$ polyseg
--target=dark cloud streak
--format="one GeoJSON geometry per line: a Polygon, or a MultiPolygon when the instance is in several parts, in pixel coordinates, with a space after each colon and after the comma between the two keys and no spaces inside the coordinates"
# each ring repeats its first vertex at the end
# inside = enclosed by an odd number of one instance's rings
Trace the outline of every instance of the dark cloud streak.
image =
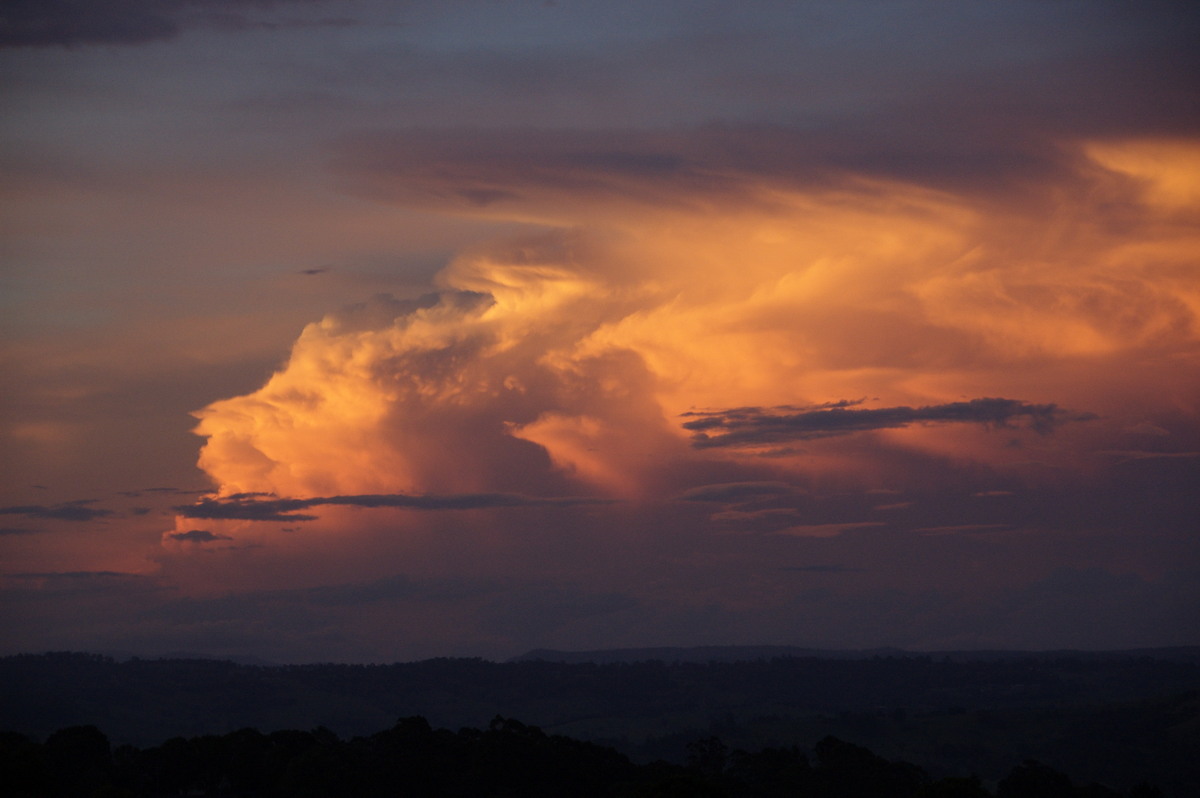
{"type": "Polygon", "coordinates": [[[85,522],[114,514],[110,510],[88,507],[89,501],[79,501],[50,506],[42,505],[23,505],[0,507],[0,515],[24,515],[31,518],[85,522]]]}
{"type": "Polygon", "coordinates": [[[679,500],[698,502],[735,502],[792,495],[797,492],[797,488],[786,483],[774,481],[765,481],[761,482],[748,482],[720,483],[704,485],[689,489],[678,496],[679,500]]]}
{"type": "Polygon", "coordinates": [[[976,423],[1004,427],[1019,419],[1027,419],[1030,427],[1042,434],[1067,421],[1090,420],[1094,415],[1070,413],[1052,404],[1032,404],[1005,398],[981,398],[968,401],[914,408],[905,406],[874,409],[851,408],[842,406],[792,412],[792,407],[770,408],[748,407],[717,411],[687,413],[694,418],[681,426],[693,432],[693,446],[697,448],[752,446],[846,435],[871,430],[902,428],[918,423],[976,423]]]}
{"type": "Polygon", "coordinates": [[[468,510],[513,507],[540,506],[566,506],[609,503],[608,500],[576,497],[542,498],[502,493],[479,493],[475,494],[433,495],[383,494],[346,495],[327,497],[262,499],[260,494],[239,494],[223,499],[203,499],[192,505],[185,505],[174,508],[181,516],[194,519],[232,519],[258,521],[313,521],[319,516],[298,512],[316,506],[348,506],[364,508],[392,508],[433,511],[442,510],[468,510]]]}
{"type": "Polygon", "coordinates": [[[207,530],[195,529],[184,532],[170,534],[169,538],[182,542],[203,543],[207,543],[222,540],[232,540],[229,536],[214,533],[207,530]]]}

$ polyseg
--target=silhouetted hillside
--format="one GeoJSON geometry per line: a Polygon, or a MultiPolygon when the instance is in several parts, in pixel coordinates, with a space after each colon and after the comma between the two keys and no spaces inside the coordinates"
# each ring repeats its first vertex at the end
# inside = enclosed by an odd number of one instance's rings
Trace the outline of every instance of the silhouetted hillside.
{"type": "Polygon", "coordinates": [[[1049,651],[977,650],[925,652],[911,652],[894,648],[883,648],[855,650],[814,649],[792,646],[699,646],[695,647],[660,647],[579,651],[564,651],[552,649],[536,649],[512,658],[508,662],[544,661],[548,662],[605,664],[650,661],[673,663],[737,662],[781,658],[810,658],[844,660],[891,658],[930,658],[955,662],[996,662],[1034,659],[1041,660],[1073,659],[1087,661],[1116,661],[1147,658],[1166,661],[1200,663],[1200,647],[1174,647],[1105,651],[1055,650],[1049,651]]]}
{"type": "MultiPolygon", "coordinates": [[[[560,798],[662,798],[679,797],[778,798],[801,795],[811,798],[987,798],[994,794],[976,776],[933,778],[919,766],[903,761],[890,761],[863,747],[827,735],[812,747],[812,758],[797,746],[751,752],[729,748],[716,736],[690,742],[686,763],[655,762],[638,766],[612,748],[555,735],[499,715],[484,729],[434,730],[423,717],[402,718],[391,729],[344,741],[328,729],[276,731],[266,735],[255,729],[191,738],[175,737],[153,748],[113,747],[101,730],[92,725],[58,729],[44,743],[13,733],[0,733],[0,782],[13,798],[155,798],[174,796],[261,798],[389,798],[400,795],[422,798],[560,798]]],[[[1078,787],[1066,773],[1029,759],[1010,770],[995,786],[995,798],[1161,798],[1161,790],[1144,782],[1121,792],[1095,782],[1078,787]]]]}
{"type": "Polygon", "coordinates": [[[563,651],[551,649],[535,649],[513,658],[508,662],[545,662],[606,664],[657,661],[669,664],[681,663],[737,662],[782,658],[859,659],[882,657],[907,656],[905,651],[890,648],[848,651],[813,649],[790,646],[698,646],[694,647],[659,647],[581,651],[563,651]]]}
{"type": "Polygon", "coordinates": [[[1147,778],[1177,796],[1200,794],[1194,766],[1200,747],[1200,663],[1175,656],[1036,656],[969,661],[911,655],[837,660],[817,657],[780,657],[750,661],[566,663],[541,660],[501,663],[472,659],[441,659],[389,665],[250,666],[211,660],[115,660],[87,654],[22,655],[0,659],[0,728],[43,739],[57,729],[91,724],[105,730],[114,743],[148,746],[176,736],[222,735],[247,727],[267,730],[328,728],[338,735],[360,736],[388,726],[396,717],[421,716],[441,728],[480,727],[496,716],[516,717],[551,732],[613,746],[636,762],[686,761],[690,742],[718,736],[727,747],[754,750],[804,745],[828,735],[869,747],[887,758],[916,762],[936,777],[977,775],[996,783],[1012,765],[1028,759],[1124,790],[1147,778]]]}

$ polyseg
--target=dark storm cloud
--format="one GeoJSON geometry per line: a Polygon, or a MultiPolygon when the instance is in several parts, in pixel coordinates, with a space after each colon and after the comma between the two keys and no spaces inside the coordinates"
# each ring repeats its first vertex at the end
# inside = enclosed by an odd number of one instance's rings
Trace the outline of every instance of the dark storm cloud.
{"type": "Polygon", "coordinates": [[[348,506],[364,508],[393,508],[419,510],[468,510],[509,507],[542,506],[566,506],[608,503],[608,500],[575,497],[543,498],[503,493],[475,493],[443,495],[373,494],[318,497],[305,499],[283,498],[261,498],[262,494],[239,494],[223,499],[202,499],[195,504],[176,507],[176,511],[183,517],[197,519],[233,519],[259,521],[314,521],[318,516],[299,512],[315,506],[348,506]]]}
{"type": "Polygon", "coordinates": [[[683,414],[695,418],[682,424],[684,428],[693,431],[693,446],[700,448],[735,446],[751,446],[845,435],[863,431],[906,427],[916,423],[978,423],[996,426],[1007,426],[1013,421],[1025,419],[1031,428],[1045,434],[1066,421],[1088,420],[1094,416],[1067,412],[1052,404],[1032,404],[1005,398],[981,398],[968,401],[914,408],[905,406],[875,409],[839,407],[793,412],[791,407],[762,408],[750,407],[708,412],[696,412],[683,414]]]}
{"type": "Polygon", "coordinates": [[[198,529],[194,529],[183,532],[171,534],[167,536],[172,539],[184,542],[205,543],[223,540],[230,540],[233,538],[206,530],[198,529]]]}
{"type": "Polygon", "coordinates": [[[50,506],[44,505],[23,505],[0,507],[0,515],[23,515],[33,518],[84,522],[111,515],[112,511],[88,506],[93,500],[83,500],[50,506]]]}
{"type": "MultiPolygon", "coordinates": [[[[186,25],[199,23],[227,29],[271,28],[301,24],[294,21],[280,23],[256,19],[246,14],[246,10],[269,10],[277,6],[300,3],[310,3],[314,0],[6,0],[0,16],[0,47],[35,47],[109,44],[114,45],[135,45],[175,38],[186,25]]],[[[305,24],[332,25],[353,24],[349,19],[333,18],[305,24]]]]}

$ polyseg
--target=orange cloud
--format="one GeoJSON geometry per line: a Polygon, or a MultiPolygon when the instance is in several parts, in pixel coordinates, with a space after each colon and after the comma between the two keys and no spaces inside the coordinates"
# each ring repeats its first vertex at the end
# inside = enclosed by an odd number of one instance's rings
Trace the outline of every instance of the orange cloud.
{"type": "MultiPolygon", "coordinates": [[[[199,412],[198,434],[207,438],[199,461],[223,497],[256,492],[299,498],[397,493],[417,495],[506,491],[531,496],[595,495],[646,499],[674,483],[686,463],[763,463],[761,442],[777,443],[770,468],[781,474],[857,473],[887,480],[886,449],[1020,470],[1030,462],[1078,466],[1095,437],[1146,424],[1165,406],[1196,412],[1200,281],[1192,261],[1200,243],[1194,199],[1199,146],[1189,143],[1089,143],[1074,173],[1046,183],[1047,206],[1026,208],[1003,197],[968,197],[892,181],[845,177],[807,185],[725,174],[719,190],[688,177],[654,188],[654,169],[571,162],[560,175],[549,165],[530,177],[490,166],[486,185],[508,187],[481,204],[485,212],[557,220],[551,232],[470,249],[441,272],[438,293],[410,301],[380,297],[307,326],[283,368],[253,394],[216,402],[199,412]],[[1052,427],[1094,414],[1099,432],[1050,433],[1052,427]],[[722,419],[724,437],[694,440],[699,418],[722,419]],[[1135,361],[1143,381],[1133,402],[1120,370],[1135,361]],[[794,410],[850,400],[854,409],[794,410]],[[750,408],[757,419],[734,421],[730,408],[750,408]]],[[[790,534],[832,534],[844,525],[795,526],[790,534]]],[[[452,170],[442,193],[462,196],[452,170]]]]}

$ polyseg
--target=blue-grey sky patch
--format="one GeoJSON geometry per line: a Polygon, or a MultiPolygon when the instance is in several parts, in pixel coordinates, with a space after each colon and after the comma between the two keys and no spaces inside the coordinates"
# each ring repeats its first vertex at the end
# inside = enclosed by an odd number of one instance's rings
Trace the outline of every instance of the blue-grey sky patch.
{"type": "Polygon", "coordinates": [[[0,47],[74,47],[94,45],[123,46],[144,45],[174,38],[189,26],[210,26],[229,31],[256,29],[265,30],[302,26],[344,26],[356,24],[352,17],[331,16],[308,19],[263,14],[274,6],[284,8],[290,5],[312,5],[337,8],[327,0],[107,0],[100,2],[85,0],[6,0],[3,17],[0,21],[0,47]]]}

